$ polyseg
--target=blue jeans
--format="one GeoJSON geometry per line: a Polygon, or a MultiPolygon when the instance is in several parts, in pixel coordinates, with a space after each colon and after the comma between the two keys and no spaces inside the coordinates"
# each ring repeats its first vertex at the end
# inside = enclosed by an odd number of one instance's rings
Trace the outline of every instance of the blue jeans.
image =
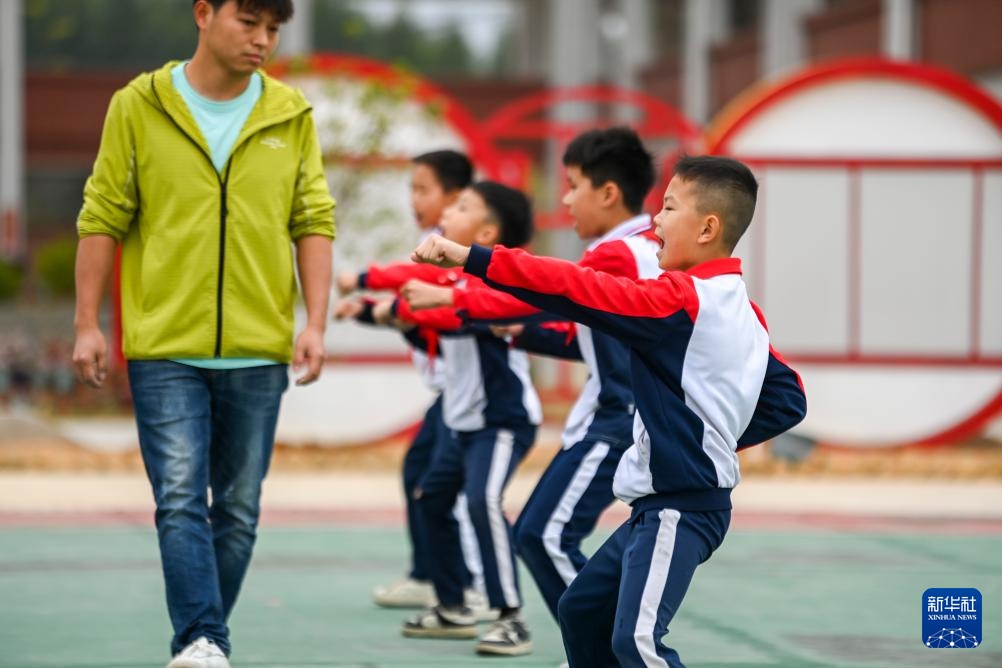
{"type": "Polygon", "coordinates": [[[258,520],[261,485],[269,466],[281,397],[289,382],[285,364],[226,370],[207,370],[163,359],[127,363],[142,455],[156,503],[156,520],[168,608],[174,631],[170,652],[174,655],[195,639],[204,635],[230,654],[229,632],[226,624],[250,561],[258,520]]]}

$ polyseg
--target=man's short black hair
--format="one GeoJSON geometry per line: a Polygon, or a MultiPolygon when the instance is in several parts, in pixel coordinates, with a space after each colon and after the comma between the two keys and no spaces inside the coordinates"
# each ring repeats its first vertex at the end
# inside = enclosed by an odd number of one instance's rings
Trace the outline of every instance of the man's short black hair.
{"type": "Polygon", "coordinates": [[[564,166],[577,166],[596,188],[609,181],[615,183],[622,193],[624,205],[631,213],[640,213],[644,200],[654,183],[655,173],[652,158],[633,129],[626,127],[613,127],[588,131],[574,138],[567,147],[563,156],[564,166]]]}
{"type": "MultiPolygon", "coordinates": [[[[285,23],[293,16],[293,0],[234,0],[237,4],[239,9],[254,12],[268,12],[280,23],[285,23]]],[[[230,0],[206,0],[217,10],[230,0]]],[[[193,6],[199,1],[193,0],[193,6]]]]}
{"type": "Polygon", "coordinates": [[[729,250],[733,250],[748,227],[753,216],[757,197],[758,183],[751,171],[746,165],[734,159],[715,156],[684,156],[674,165],[673,174],[684,181],[694,183],[697,211],[702,215],[712,212],[720,216],[723,232],[723,239],[729,250]]]}
{"type": "Polygon", "coordinates": [[[420,154],[412,159],[413,163],[427,166],[432,170],[445,193],[451,193],[466,188],[472,183],[473,171],[472,163],[466,155],[454,150],[440,150],[420,154]]]}
{"type": "Polygon", "coordinates": [[[527,244],[533,236],[533,220],[531,204],[527,196],[521,191],[493,181],[479,181],[469,186],[485,201],[491,220],[499,226],[499,236],[498,243],[506,247],[515,248],[527,244]]]}

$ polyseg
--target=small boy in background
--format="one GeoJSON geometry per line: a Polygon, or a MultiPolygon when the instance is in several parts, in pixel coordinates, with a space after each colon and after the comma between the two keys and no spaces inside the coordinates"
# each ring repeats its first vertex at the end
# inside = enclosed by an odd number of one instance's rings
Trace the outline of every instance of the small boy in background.
{"type": "MultiPolygon", "coordinates": [[[[394,317],[402,323],[435,329],[439,334],[445,378],[443,397],[444,423],[454,433],[451,447],[439,449],[418,487],[418,505],[436,555],[430,569],[439,604],[408,620],[401,629],[406,637],[476,638],[475,617],[462,600],[462,553],[449,517],[458,493],[464,492],[479,545],[490,606],[500,610],[500,618],[486,630],[475,647],[480,654],[522,655],[531,651],[531,638],[520,612],[522,603],[510,526],[502,508],[504,487],[533,443],[542,418],[541,405],[529,377],[527,355],[492,334],[486,326],[465,327],[450,308],[412,312],[404,300],[377,304],[374,310],[377,323],[394,317]]],[[[531,206],[523,193],[498,183],[481,180],[462,192],[455,205],[447,209],[441,221],[442,234],[460,244],[498,244],[514,248],[528,243],[532,233],[531,206]]],[[[479,279],[467,277],[459,284],[479,285],[479,279]]]]}
{"type": "MultiPolygon", "coordinates": [[[[442,422],[442,372],[423,346],[411,346],[411,359],[427,387],[438,396],[425,413],[422,424],[404,456],[402,476],[406,502],[408,539],[411,545],[411,568],[406,577],[389,585],[376,587],[372,596],[378,606],[396,608],[423,608],[435,603],[434,590],[430,581],[428,560],[432,558],[413,496],[418,481],[428,467],[437,443],[450,437],[442,422]]],[[[437,150],[416,156],[412,161],[410,199],[421,240],[438,230],[438,225],[444,211],[472,181],[473,165],[467,156],[455,150],[437,150]]],[[[396,291],[406,280],[417,277],[450,285],[459,274],[409,262],[384,265],[371,265],[363,272],[340,272],[336,278],[337,289],[343,297],[359,289],[396,291]]],[[[483,618],[495,618],[487,609],[485,599],[475,585],[481,570],[477,556],[472,550],[467,550],[467,603],[477,609],[483,618]]],[[[456,510],[467,544],[475,543],[466,513],[464,499],[459,499],[456,510]]],[[[359,308],[354,302],[343,302],[334,314],[338,318],[357,315],[359,308]]]]}
{"type": "Polygon", "coordinates": [[[758,184],[748,167],[727,157],[685,157],[677,163],[654,226],[662,247],[657,253],[662,274],[657,280],[629,280],[555,259],[535,257],[518,250],[464,246],[440,237],[430,237],[417,248],[411,258],[445,267],[463,266],[467,273],[484,278],[487,285],[511,293],[526,302],[618,337],[630,347],[632,383],[637,402],[633,444],[622,457],[614,478],[615,495],[632,506],[631,516],[591,558],[560,600],[557,612],[570,668],[598,666],[683,666],[676,651],[662,643],[698,565],[706,561],[722,542],[730,521],[731,491],[740,478],[737,450],[772,438],[801,422],[807,410],[801,379],[772,348],[762,312],[748,299],[739,259],[730,256],[753,216],[758,184]]]}

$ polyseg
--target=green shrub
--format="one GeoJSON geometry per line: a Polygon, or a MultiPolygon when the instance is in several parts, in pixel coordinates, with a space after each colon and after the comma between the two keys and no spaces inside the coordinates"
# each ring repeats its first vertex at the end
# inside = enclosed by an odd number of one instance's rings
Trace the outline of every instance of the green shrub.
{"type": "Polygon", "coordinates": [[[48,293],[56,297],[65,297],[74,295],[75,275],[76,239],[72,237],[65,237],[48,242],[38,250],[35,256],[35,271],[48,293]]]}
{"type": "Polygon", "coordinates": [[[12,299],[17,295],[21,285],[23,277],[22,272],[14,265],[0,258],[0,301],[4,301],[12,299]]]}

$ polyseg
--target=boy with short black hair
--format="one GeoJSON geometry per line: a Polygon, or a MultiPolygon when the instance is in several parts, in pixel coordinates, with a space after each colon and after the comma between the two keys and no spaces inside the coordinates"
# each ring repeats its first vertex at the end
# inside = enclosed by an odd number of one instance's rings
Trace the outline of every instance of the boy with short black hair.
{"type": "MultiPolygon", "coordinates": [[[[405,577],[388,585],[376,587],[373,592],[374,601],[381,607],[402,608],[422,608],[434,604],[435,600],[428,564],[434,555],[425,535],[414,497],[415,488],[430,464],[437,444],[449,438],[448,431],[443,425],[441,394],[444,382],[441,363],[437,365],[424,346],[411,347],[411,359],[427,387],[438,396],[427,410],[420,428],[409,446],[404,458],[402,474],[407,513],[407,527],[411,550],[411,567],[405,577]]],[[[472,181],[473,165],[465,154],[450,148],[421,153],[412,159],[410,198],[416,223],[423,239],[437,230],[444,211],[472,181]]],[[[383,265],[372,264],[361,272],[348,271],[338,274],[336,281],[339,292],[344,296],[361,288],[396,291],[406,280],[416,277],[452,284],[456,275],[412,262],[399,262],[383,265]]],[[[467,580],[467,603],[478,609],[487,618],[490,614],[475,581],[480,573],[479,561],[471,553],[466,560],[470,574],[467,580]]],[[[457,516],[464,525],[461,529],[465,537],[473,531],[465,514],[465,501],[461,498],[457,505],[457,516]]],[[[338,309],[336,316],[343,317],[357,313],[360,306],[345,301],[338,309]]]]}
{"type": "MultiPolygon", "coordinates": [[[[502,509],[503,489],[533,442],[542,417],[540,401],[530,381],[526,353],[509,348],[507,342],[492,335],[486,327],[466,327],[449,308],[412,312],[404,300],[377,305],[376,320],[387,320],[390,310],[398,320],[438,331],[445,377],[443,408],[445,425],[455,433],[449,447],[441,448],[418,486],[418,504],[437,557],[430,566],[438,604],[404,623],[403,634],[409,637],[476,638],[475,616],[464,604],[462,588],[462,554],[450,515],[458,493],[464,491],[480,549],[490,607],[500,609],[501,616],[481,637],[475,649],[482,654],[520,655],[531,651],[531,638],[519,611],[522,604],[510,527],[502,509]]],[[[481,180],[463,191],[455,204],[447,209],[441,223],[444,236],[460,243],[504,244],[514,247],[528,243],[533,232],[530,202],[521,192],[498,183],[481,180]]],[[[480,284],[477,279],[465,276],[464,282],[480,284]]]]}
{"type": "Polygon", "coordinates": [[[615,494],[633,507],[631,516],[593,556],[560,600],[558,614],[570,666],[683,666],[676,652],[661,642],[697,568],[721,544],[730,520],[730,492],[740,479],[737,450],[774,437],[802,421],[807,406],[800,378],[771,347],[763,315],[747,297],[739,260],[730,256],[752,217],[758,184],[746,165],[725,157],[684,157],[676,166],[654,225],[663,248],[657,252],[662,275],[656,280],[630,280],[505,248],[466,247],[431,236],[414,251],[413,260],[462,267],[491,286],[515,295],[527,302],[616,336],[630,347],[632,383],[637,402],[633,445],[622,457],[614,479],[615,494]]]}

